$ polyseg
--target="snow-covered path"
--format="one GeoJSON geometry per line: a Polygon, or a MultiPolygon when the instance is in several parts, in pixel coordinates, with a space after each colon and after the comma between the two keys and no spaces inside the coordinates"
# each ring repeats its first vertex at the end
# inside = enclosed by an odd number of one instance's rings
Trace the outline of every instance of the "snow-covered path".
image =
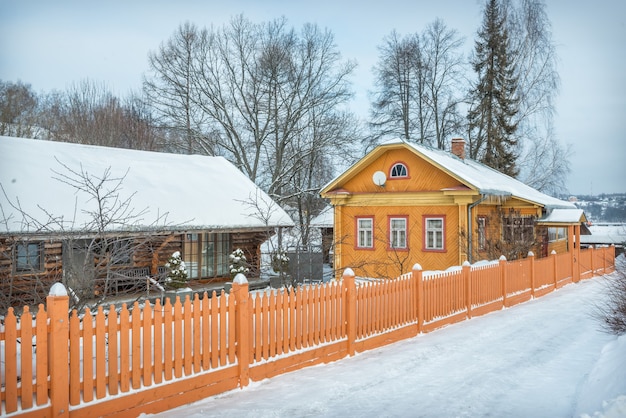
{"type": "Polygon", "coordinates": [[[587,378],[599,360],[603,347],[611,342],[626,354],[624,339],[601,333],[593,313],[603,294],[605,279],[597,278],[568,286],[536,300],[454,325],[404,341],[326,365],[320,365],[252,384],[243,390],[238,389],[163,413],[159,416],[202,417],[222,416],[251,417],[370,417],[374,416],[411,417],[570,417],[602,410],[602,401],[626,394],[626,361],[609,371],[595,371],[593,375],[604,379],[607,373],[615,373],[610,379],[623,382],[617,394],[603,393],[603,382],[589,382],[587,378]]]}

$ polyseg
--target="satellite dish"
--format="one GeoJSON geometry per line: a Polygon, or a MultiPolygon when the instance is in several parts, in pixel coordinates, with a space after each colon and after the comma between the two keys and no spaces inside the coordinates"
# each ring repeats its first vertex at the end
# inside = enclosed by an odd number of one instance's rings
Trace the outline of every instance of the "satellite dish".
{"type": "Polygon", "coordinates": [[[373,175],[373,181],[375,185],[382,187],[385,185],[387,179],[385,173],[382,171],[376,171],[373,175]]]}

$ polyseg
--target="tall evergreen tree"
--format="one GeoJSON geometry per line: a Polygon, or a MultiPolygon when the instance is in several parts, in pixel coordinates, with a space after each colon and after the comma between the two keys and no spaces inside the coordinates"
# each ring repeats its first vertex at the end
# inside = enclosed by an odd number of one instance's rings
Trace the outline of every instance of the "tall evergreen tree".
{"type": "Polygon", "coordinates": [[[519,175],[519,168],[516,164],[517,154],[517,141],[515,134],[517,127],[515,116],[518,111],[518,100],[516,96],[517,84],[508,35],[505,12],[499,0],[487,0],[482,26],[479,31],[475,46],[475,54],[472,60],[472,66],[477,75],[477,82],[470,92],[471,107],[468,113],[469,130],[468,135],[470,157],[513,177],[519,175]]]}

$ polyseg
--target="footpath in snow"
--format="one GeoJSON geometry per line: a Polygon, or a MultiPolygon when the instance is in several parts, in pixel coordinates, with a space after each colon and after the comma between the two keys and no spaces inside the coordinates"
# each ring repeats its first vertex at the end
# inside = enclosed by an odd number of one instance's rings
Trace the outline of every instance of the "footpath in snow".
{"type": "Polygon", "coordinates": [[[499,311],[329,364],[315,366],[266,380],[156,415],[164,417],[369,417],[377,416],[398,417],[626,417],[626,335],[619,338],[601,332],[595,313],[603,298],[607,278],[595,278],[564,287],[550,294],[517,306],[499,311]]]}

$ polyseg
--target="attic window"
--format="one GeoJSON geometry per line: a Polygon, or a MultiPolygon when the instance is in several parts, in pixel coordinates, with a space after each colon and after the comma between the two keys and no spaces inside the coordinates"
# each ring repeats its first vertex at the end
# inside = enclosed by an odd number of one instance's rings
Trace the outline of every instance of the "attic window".
{"type": "Polygon", "coordinates": [[[408,172],[407,167],[405,164],[401,163],[397,163],[392,166],[390,173],[390,177],[393,178],[404,178],[408,177],[408,172]]]}

